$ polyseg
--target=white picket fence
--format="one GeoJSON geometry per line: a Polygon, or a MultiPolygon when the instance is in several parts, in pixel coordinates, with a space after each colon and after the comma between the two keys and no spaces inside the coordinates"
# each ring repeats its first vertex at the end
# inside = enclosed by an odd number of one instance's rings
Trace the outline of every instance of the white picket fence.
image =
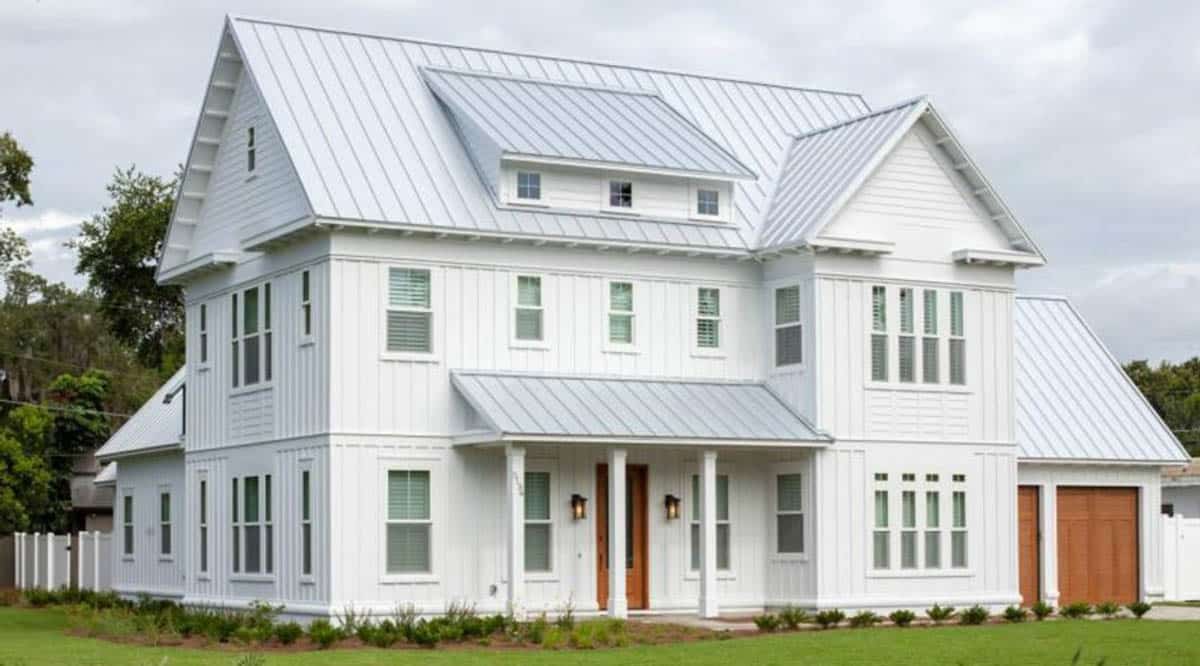
{"type": "Polygon", "coordinates": [[[1200,522],[1200,518],[1187,518],[1180,516],[1163,516],[1164,576],[1165,599],[1173,601],[1200,600],[1200,522]]]}
{"type": "Polygon", "coordinates": [[[80,532],[76,534],[24,533],[14,533],[15,587],[20,589],[74,587],[99,591],[111,589],[112,549],[112,534],[97,532],[80,532]],[[76,551],[73,559],[72,554],[73,547],[76,551]]]}

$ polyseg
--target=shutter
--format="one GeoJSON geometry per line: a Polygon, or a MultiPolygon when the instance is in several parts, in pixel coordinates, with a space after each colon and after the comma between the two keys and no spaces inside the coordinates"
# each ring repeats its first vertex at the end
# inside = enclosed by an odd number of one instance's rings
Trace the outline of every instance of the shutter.
{"type": "Polygon", "coordinates": [[[406,312],[388,311],[387,316],[387,351],[408,352],[431,352],[431,328],[432,314],[425,312],[406,312]]]}
{"type": "Polygon", "coordinates": [[[430,524],[388,524],[387,529],[387,573],[424,573],[430,571],[430,524]]]}
{"type": "Polygon", "coordinates": [[[797,512],[803,509],[802,474],[782,474],[777,476],[777,510],[783,512],[797,512]]]}
{"type": "Polygon", "coordinates": [[[952,339],[949,341],[950,363],[950,384],[962,385],[965,384],[965,340],[961,339],[952,339]]]}
{"type": "Polygon", "coordinates": [[[388,472],[388,520],[430,520],[430,476],[428,471],[415,471],[393,470],[388,472]]]}
{"type": "Polygon", "coordinates": [[[550,520],[550,475],[546,472],[525,472],[524,515],[525,520],[550,520]]]}
{"type": "Polygon", "coordinates": [[[776,304],[775,323],[778,325],[797,322],[800,320],[799,287],[794,286],[776,289],[776,304]]]}
{"type": "Polygon", "coordinates": [[[922,338],[922,351],[923,379],[924,383],[938,383],[939,379],[938,354],[938,338],[922,338]]]}
{"type": "Polygon", "coordinates": [[[422,269],[411,269],[389,268],[389,305],[395,307],[404,307],[428,309],[430,305],[430,271],[422,269]]]}
{"type": "Polygon", "coordinates": [[[873,334],[871,338],[871,375],[873,381],[888,381],[887,341],[887,335],[873,334]]]}
{"type": "Polygon", "coordinates": [[[541,281],[540,277],[534,276],[518,276],[518,283],[517,288],[518,294],[518,305],[536,307],[540,307],[542,303],[541,298],[541,281]]]}

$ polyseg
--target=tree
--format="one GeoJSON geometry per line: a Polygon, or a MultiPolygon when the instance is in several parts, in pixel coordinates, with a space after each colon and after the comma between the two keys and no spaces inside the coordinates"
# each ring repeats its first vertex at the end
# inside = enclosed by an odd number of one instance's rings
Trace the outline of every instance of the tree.
{"type": "Polygon", "coordinates": [[[55,503],[52,498],[53,475],[47,463],[47,452],[52,421],[48,411],[36,406],[21,406],[9,412],[0,431],[0,532],[44,530],[54,523],[55,503]]]}
{"type": "Polygon", "coordinates": [[[1200,356],[1178,364],[1160,363],[1156,368],[1143,360],[1131,362],[1125,366],[1125,371],[1145,396],[1150,404],[1163,419],[1193,456],[1200,456],[1200,356]]]}
{"type": "Polygon", "coordinates": [[[159,285],[154,279],[172,208],[176,181],[145,174],[132,167],[117,171],[107,189],[112,202],[89,221],[83,223],[80,236],[71,244],[78,252],[77,272],[87,276],[89,285],[98,295],[101,312],[109,323],[115,337],[136,350],[143,363],[167,374],[181,365],[183,353],[183,311],[182,292],[178,287],[159,285]]]}
{"type": "Polygon", "coordinates": [[[30,190],[30,173],[34,164],[32,158],[17,142],[8,131],[0,135],[0,202],[15,201],[17,206],[29,205],[33,204],[30,190]]]}

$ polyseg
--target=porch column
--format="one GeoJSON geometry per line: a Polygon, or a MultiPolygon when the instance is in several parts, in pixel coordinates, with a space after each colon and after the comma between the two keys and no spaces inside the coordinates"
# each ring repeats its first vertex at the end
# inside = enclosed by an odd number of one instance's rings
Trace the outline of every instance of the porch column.
{"type": "Polygon", "coordinates": [[[507,539],[507,552],[508,610],[516,619],[524,619],[525,612],[523,599],[525,589],[524,561],[525,557],[524,542],[524,502],[525,448],[509,443],[505,447],[506,465],[506,509],[508,524],[506,529],[507,539]]]}
{"type": "Polygon", "coordinates": [[[1050,605],[1057,607],[1060,596],[1058,574],[1057,541],[1057,485],[1051,481],[1040,486],[1041,495],[1040,500],[1040,547],[1039,557],[1042,570],[1042,598],[1050,605]]]}
{"type": "Polygon", "coordinates": [[[717,494],[716,485],[716,472],[717,452],[713,450],[705,450],[702,455],[700,467],[700,574],[699,615],[704,618],[714,618],[718,616],[716,509],[717,494]]]}
{"type": "Polygon", "coordinates": [[[615,618],[626,618],[628,614],[628,602],[626,591],[626,468],[627,450],[614,448],[608,450],[608,514],[609,526],[608,581],[609,585],[608,606],[608,615],[615,618]]]}

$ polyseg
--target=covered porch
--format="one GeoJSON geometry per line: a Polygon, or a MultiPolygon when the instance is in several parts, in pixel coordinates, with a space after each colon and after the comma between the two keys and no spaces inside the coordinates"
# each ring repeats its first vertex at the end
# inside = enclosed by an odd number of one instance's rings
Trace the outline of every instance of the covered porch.
{"type": "Polygon", "coordinates": [[[518,617],[566,598],[575,610],[625,618],[630,612],[693,613],[708,619],[723,613],[751,611],[766,604],[777,543],[795,543],[792,562],[804,562],[803,478],[811,473],[812,450],[829,445],[829,438],[818,432],[762,384],[594,378],[502,373],[454,372],[454,385],[473,411],[479,428],[455,438],[461,453],[503,465],[501,526],[505,605],[518,617]],[[780,506],[783,479],[794,479],[795,507],[780,506]]]}

